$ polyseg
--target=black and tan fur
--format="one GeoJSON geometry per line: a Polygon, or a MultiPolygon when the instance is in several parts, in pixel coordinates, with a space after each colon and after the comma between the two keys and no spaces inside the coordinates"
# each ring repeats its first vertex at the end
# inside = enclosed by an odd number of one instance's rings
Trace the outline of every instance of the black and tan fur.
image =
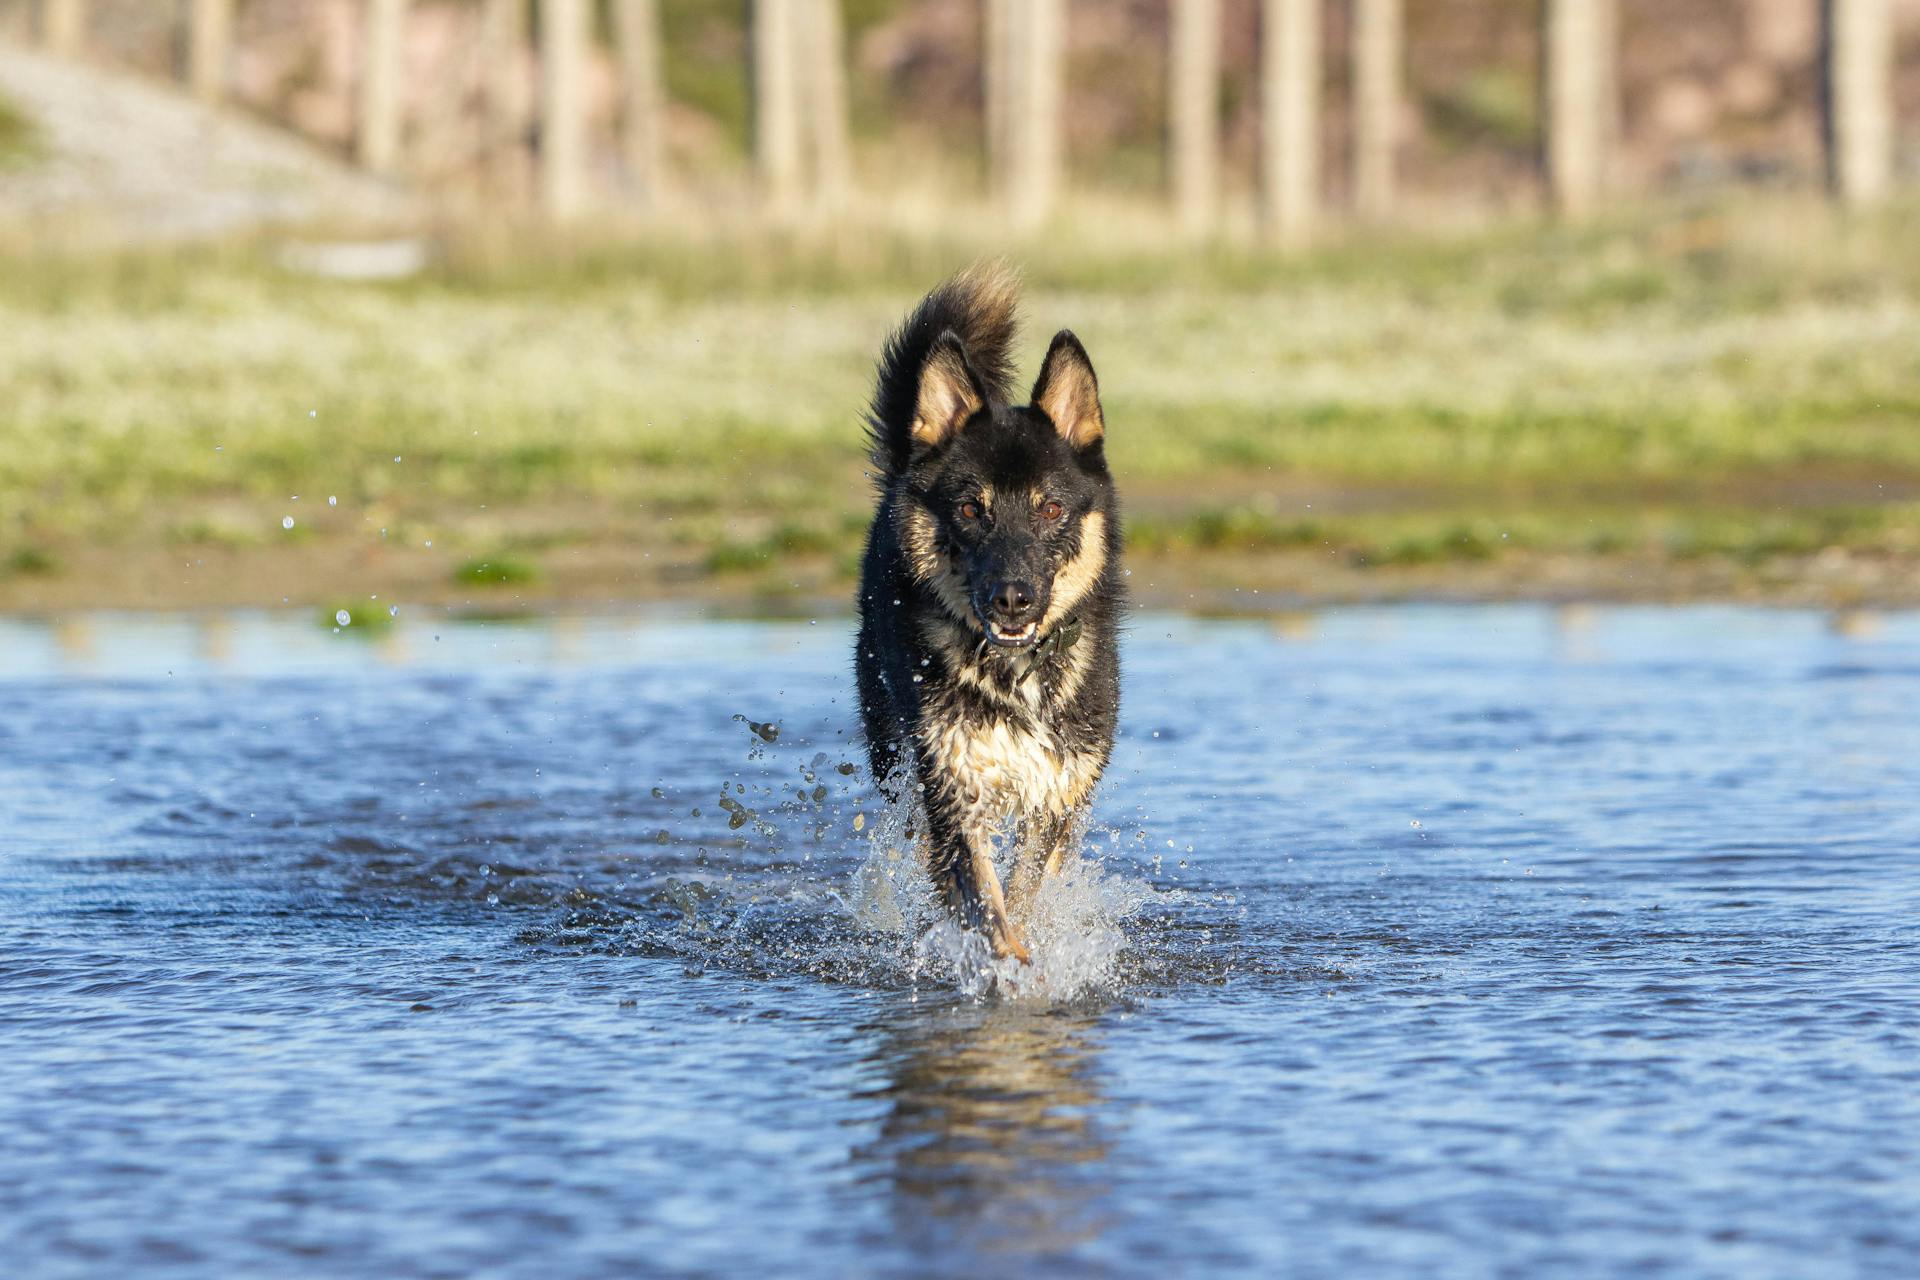
{"type": "Polygon", "coordinates": [[[1065,330],[1053,338],[1027,406],[1010,405],[1017,284],[1003,268],[984,266],[965,271],[929,294],[887,342],[879,363],[870,427],[881,492],[863,563],[856,665],[863,721],[876,781],[917,787],[926,809],[929,874],[963,926],[986,933],[997,955],[1028,958],[1016,917],[1043,877],[1057,868],[1110,754],[1120,696],[1116,633],[1122,609],[1119,512],[1104,455],[1104,424],[1094,370],[1078,340],[1065,330]],[[1000,838],[1018,842],[1010,890],[1004,894],[991,856],[1000,838]]]}

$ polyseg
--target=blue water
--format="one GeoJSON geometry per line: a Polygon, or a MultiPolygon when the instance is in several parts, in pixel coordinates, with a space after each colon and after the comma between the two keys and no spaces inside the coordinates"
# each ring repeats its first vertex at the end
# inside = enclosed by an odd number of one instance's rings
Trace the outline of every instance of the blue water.
{"type": "Polygon", "coordinates": [[[1839,628],[1819,614],[1726,609],[1373,608],[1221,621],[1144,615],[1128,637],[1125,728],[1082,867],[1053,889],[1033,971],[985,971],[923,910],[899,816],[880,810],[855,763],[846,626],[617,615],[489,625],[407,611],[383,637],[331,632],[303,614],[0,621],[0,1254],[9,1275],[715,1275],[1902,1276],[1920,1267],[1920,616],[1839,628]],[[779,727],[771,745],[735,716],[779,727]]]}

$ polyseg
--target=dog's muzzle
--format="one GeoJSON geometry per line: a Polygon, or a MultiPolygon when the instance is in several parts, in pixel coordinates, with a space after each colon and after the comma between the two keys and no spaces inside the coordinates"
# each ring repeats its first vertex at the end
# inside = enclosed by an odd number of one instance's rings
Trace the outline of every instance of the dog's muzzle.
{"type": "Polygon", "coordinates": [[[994,585],[984,602],[975,600],[975,608],[988,639],[996,645],[1014,648],[1028,647],[1039,639],[1039,621],[1045,605],[1038,593],[1029,583],[1010,581],[994,585]]]}

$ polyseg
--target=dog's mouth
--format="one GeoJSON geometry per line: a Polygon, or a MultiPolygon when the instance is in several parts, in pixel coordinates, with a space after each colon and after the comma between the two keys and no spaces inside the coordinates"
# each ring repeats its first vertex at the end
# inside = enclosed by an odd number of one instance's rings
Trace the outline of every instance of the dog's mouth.
{"type": "Polygon", "coordinates": [[[1038,621],[1031,621],[1015,626],[1010,626],[991,620],[983,620],[985,633],[990,641],[997,645],[1012,648],[1024,648],[1034,643],[1038,636],[1038,621]]]}

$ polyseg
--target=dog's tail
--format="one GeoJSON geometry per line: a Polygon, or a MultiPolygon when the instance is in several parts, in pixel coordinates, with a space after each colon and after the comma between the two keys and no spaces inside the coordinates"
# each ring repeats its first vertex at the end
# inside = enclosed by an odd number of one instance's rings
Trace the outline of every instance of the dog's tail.
{"type": "Polygon", "coordinates": [[[886,342],[878,364],[876,384],[868,421],[872,460],[886,478],[904,471],[911,453],[911,429],[917,403],[921,371],[929,349],[942,334],[950,331],[958,337],[991,398],[1006,401],[1012,382],[1011,349],[1017,327],[1018,277],[1003,261],[983,261],[966,268],[928,294],[886,342]]]}

